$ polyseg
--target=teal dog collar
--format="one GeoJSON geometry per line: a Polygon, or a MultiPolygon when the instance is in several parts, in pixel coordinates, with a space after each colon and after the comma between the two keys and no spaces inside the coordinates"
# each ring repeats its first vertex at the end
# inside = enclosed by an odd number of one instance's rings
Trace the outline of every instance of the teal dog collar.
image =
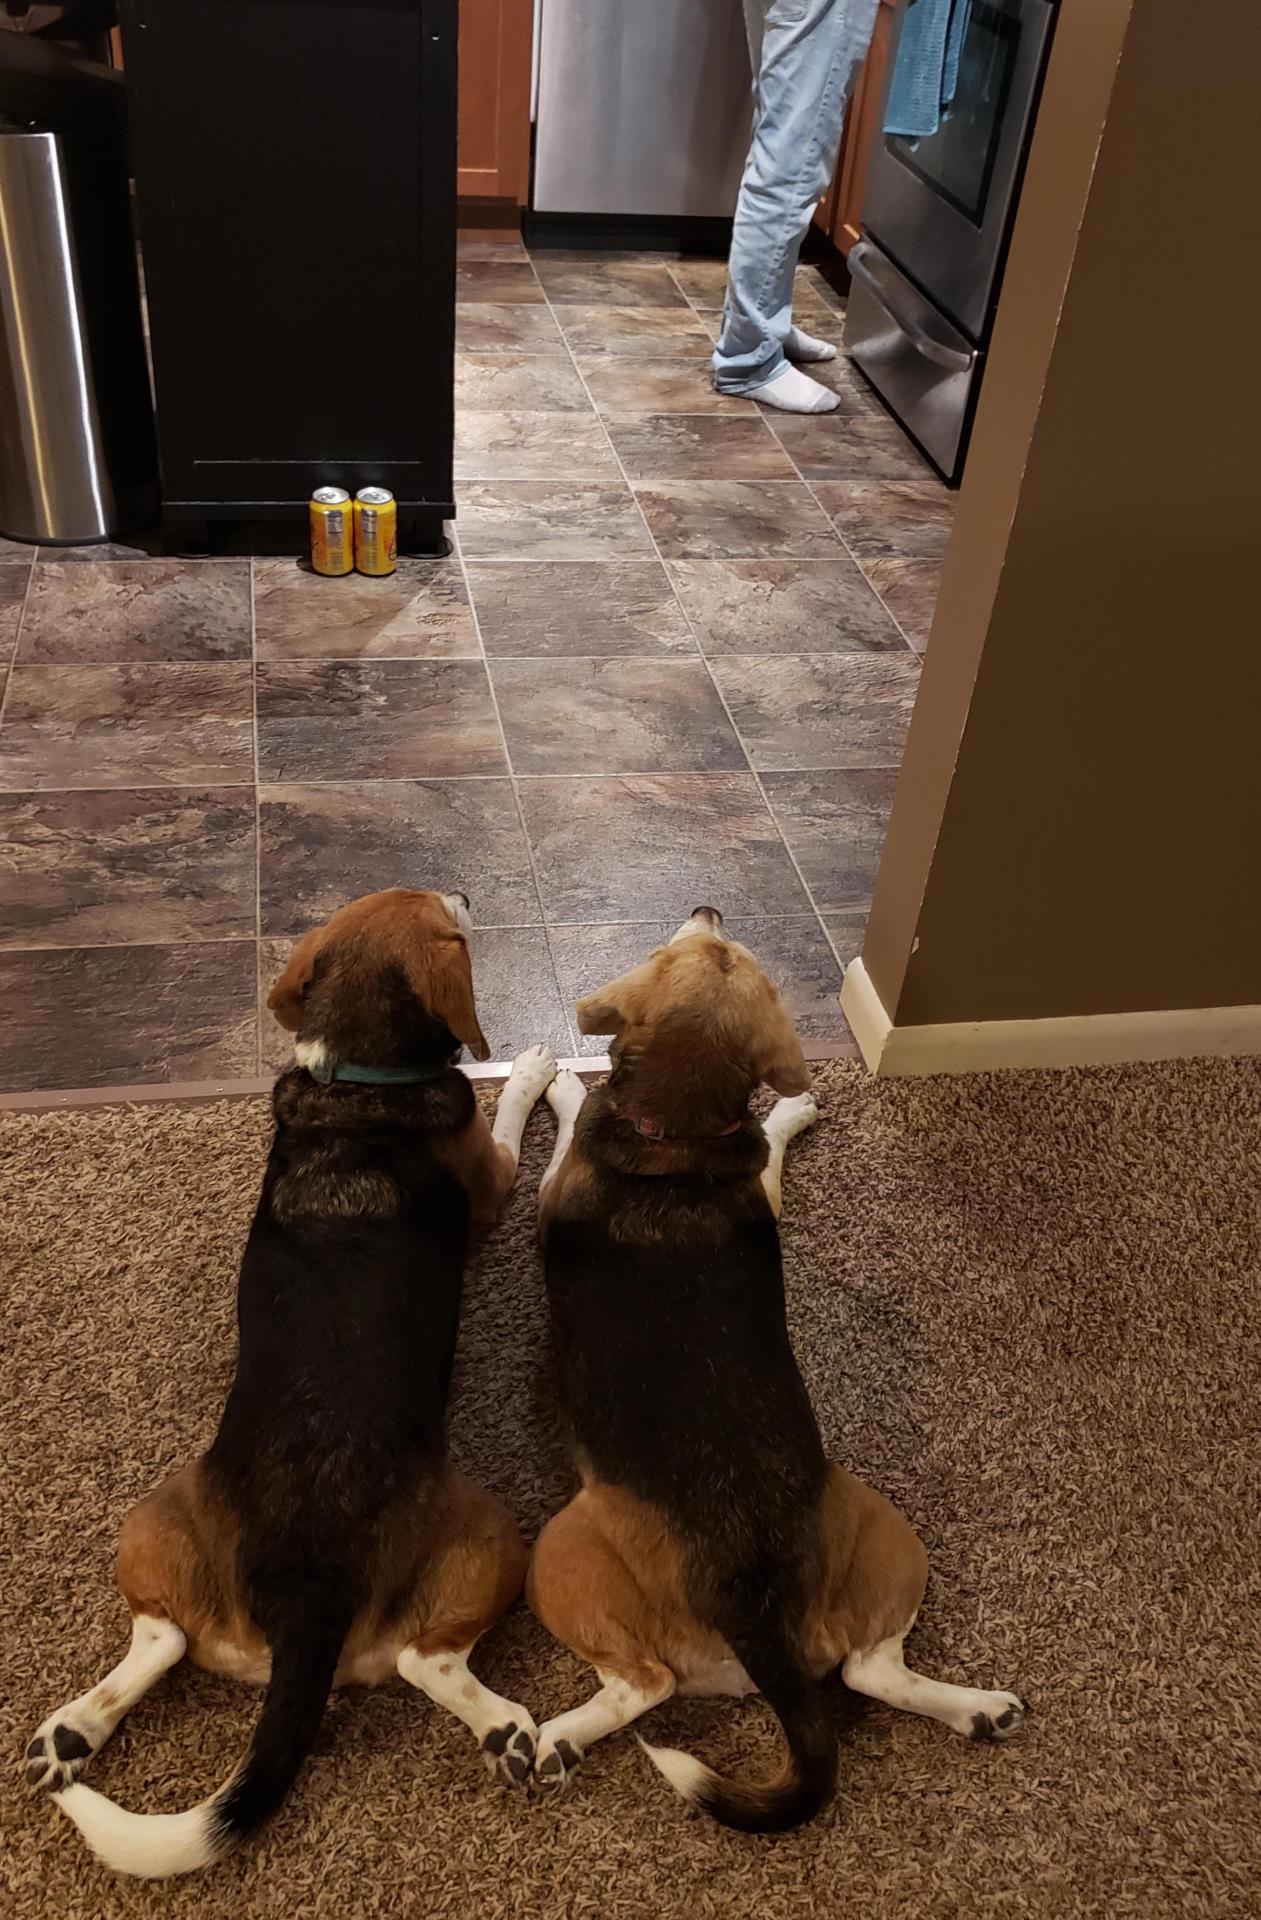
{"type": "Polygon", "coordinates": [[[307,1066],[307,1070],[321,1085],[330,1085],[336,1082],[374,1086],[416,1085],[434,1081],[450,1069],[446,1063],[438,1067],[425,1069],[398,1067],[360,1065],[354,1063],[325,1061],[307,1066]]]}

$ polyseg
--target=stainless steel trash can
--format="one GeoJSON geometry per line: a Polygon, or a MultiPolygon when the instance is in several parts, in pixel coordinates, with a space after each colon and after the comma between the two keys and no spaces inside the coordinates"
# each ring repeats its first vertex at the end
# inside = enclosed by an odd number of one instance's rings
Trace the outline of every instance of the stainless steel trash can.
{"type": "Polygon", "coordinates": [[[157,463],[124,144],[114,124],[89,118],[55,130],[49,126],[0,125],[0,535],[23,542],[73,544],[96,542],[146,524],[158,508],[157,463]]]}

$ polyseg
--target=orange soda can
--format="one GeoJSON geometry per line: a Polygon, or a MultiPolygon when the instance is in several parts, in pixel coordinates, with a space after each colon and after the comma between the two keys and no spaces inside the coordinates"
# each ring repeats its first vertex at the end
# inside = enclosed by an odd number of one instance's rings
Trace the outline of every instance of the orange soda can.
{"type": "Polygon", "coordinates": [[[349,574],[354,568],[353,539],[353,516],[348,491],[337,487],[327,486],[316,489],[311,498],[309,509],[312,568],[316,573],[327,576],[341,576],[349,574]]]}
{"type": "Polygon", "coordinates": [[[378,577],[393,574],[397,565],[397,507],[392,493],[382,487],[368,486],[356,492],[354,509],[355,566],[361,574],[378,577]]]}

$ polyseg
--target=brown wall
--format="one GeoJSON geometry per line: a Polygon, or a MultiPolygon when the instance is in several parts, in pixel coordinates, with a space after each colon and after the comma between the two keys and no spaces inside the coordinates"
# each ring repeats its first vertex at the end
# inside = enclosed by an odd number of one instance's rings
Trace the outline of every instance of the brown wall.
{"type": "Polygon", "coordinates": [[[1064,0],[981,409],[864,952],[865,967],[896,1025],[1261,1003],[1261,631],[1256,590],[1261,453],[1261,260],[1248,207],[1261,169],[1261,19],[1254,0],[1221,0],[1208,8],[1163,0],[1064,0]]]}

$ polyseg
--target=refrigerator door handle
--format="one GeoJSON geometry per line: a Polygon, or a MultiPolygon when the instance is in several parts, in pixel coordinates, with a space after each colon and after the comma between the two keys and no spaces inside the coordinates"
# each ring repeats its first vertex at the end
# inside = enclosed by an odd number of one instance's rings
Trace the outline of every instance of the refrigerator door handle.
{"type": "Polygon", "coordinates": [[[908,312],[879,277],[874,263],[879,257],[866,241],[859,241],[850,250],[847,261],[849,270],[893,322],[907,337],[925,359],[949,371],[970,373],[977,361],[976,349],[960,350],[934,337],[914,315],[908,312]]]}

